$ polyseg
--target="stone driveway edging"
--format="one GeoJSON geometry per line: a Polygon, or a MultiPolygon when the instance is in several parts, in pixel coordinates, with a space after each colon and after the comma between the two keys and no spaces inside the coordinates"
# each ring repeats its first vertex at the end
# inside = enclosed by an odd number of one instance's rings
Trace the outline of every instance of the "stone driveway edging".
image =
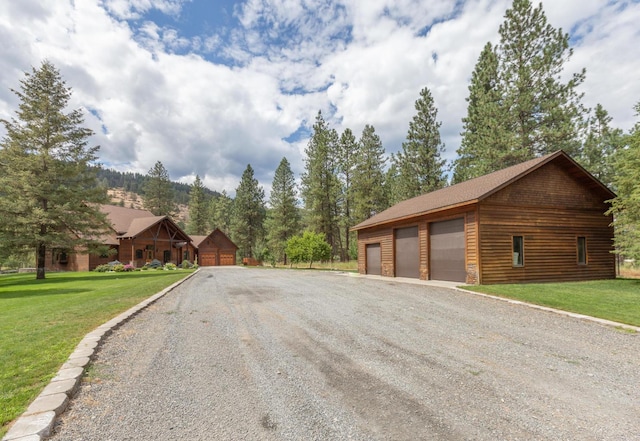
{"type": "Polygon", "coordinates": [[[79,385],[85,370],[99,346],[110,333],[146,308],[195,275],[200,270],[198,269],[189,275],[136,305],[103,324],[86,335],[59,370],[57,374],[29,406],[25,412],[14,422],[2,441],[41,441],[50,435],[56,417],[63,413],[79,385]]]}

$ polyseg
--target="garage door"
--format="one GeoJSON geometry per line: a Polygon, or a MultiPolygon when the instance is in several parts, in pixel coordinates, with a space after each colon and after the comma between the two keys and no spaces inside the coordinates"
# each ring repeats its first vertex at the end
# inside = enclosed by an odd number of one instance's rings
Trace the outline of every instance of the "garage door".
{"type": "Polygon", "coordinates": [[[220,265],[235,265],[235,253],[227,252],[221,252],[220,255],[220,265]]]}
{"type": "Polygon", "coordinates": [[[466,282],[465,254],[464,219],[461,218],[448,221],[430,223],[430,279],[435,280],[443,280],[461,282],[466,282]]]}
{"type": "Polygon", "coordinates": [[[216,266],[216,254],[214,253],[200,253],[198,262],[199,266],[216,266]]]}
{"type": "Polygon", "coordinates": [[[420,274],[419,269],[419,249],[418,226],[415,227],[403,228],[395,230],[395,276],[400,277],[419,278],[420,274]]]}
{"type": "Polygon", "coordinates": [[[370,244],[366,245],[366,274],[381,275],[381,250],[379,242],[378,244],[370,244]]]}

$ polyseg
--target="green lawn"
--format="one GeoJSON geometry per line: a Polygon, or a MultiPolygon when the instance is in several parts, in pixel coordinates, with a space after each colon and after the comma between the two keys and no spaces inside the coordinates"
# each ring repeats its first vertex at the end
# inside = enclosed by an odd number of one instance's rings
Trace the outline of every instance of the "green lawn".
{"type": "Polygon", "coordinates": [[[146,271],[126,273],[48,273],[45,280],[36,280],[34,274],[0,275],[0,438],[6,433],[8,423],[20,415],[55,374],[79,342],[87,333],[143,300],[186,276],[193,271],[180,270],[176,271],[146,271]]]}
{"type": "Polygon", "coordinates": [[[640,279],[614,279],[597,281],[562,283],[527,284],[492,285],[478,286],[465,286],[464,288],[469,290],[523,301],[531,303],[637,326],[640,326],[640,279]]]}

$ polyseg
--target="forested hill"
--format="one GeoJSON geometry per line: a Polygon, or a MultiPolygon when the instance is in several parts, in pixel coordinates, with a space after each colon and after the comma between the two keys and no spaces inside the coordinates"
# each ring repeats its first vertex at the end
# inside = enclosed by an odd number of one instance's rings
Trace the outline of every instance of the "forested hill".
{"type": "MultiPolygon", "coordinates": [[[[120,172],[109,169],[99,168],[97,172],[98,179],[102,186],[109,188],[123,188],[125,191],[135,193],[140,195],[144,195],[144,184],[148,177],[140,173],[120,172]]],[[[191,186],[183,183],[171,182],[174,192],[174,201],[178,204],[188,205],[189,200],[189,194],[191,186]]],[[[205,187],[205,193],[209,196],[217,197],[221,194],[205,187]]]]}

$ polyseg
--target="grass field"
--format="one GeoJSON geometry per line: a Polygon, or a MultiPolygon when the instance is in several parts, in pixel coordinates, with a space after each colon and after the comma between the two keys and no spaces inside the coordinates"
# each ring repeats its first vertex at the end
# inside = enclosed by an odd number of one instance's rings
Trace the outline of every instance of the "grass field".
{"type": "Polygon", "coordinates": [[[6,433],[8,423],[20,415],[56,373],[79,342],[87,333],[143,300],[186,276],[190,271],[151,271],[124,273],[48,273],[45,280],[36,280],[34,274],[0,275],[0,438],[6,433]]]}
{"type": "Polygon", "coordinates": [[[640,279],[619,279],[566,283],[491,285],[481,286],[464,286],[465,289],[523,301],[540,305],[628,324],[640,327],[640,279]]]}

